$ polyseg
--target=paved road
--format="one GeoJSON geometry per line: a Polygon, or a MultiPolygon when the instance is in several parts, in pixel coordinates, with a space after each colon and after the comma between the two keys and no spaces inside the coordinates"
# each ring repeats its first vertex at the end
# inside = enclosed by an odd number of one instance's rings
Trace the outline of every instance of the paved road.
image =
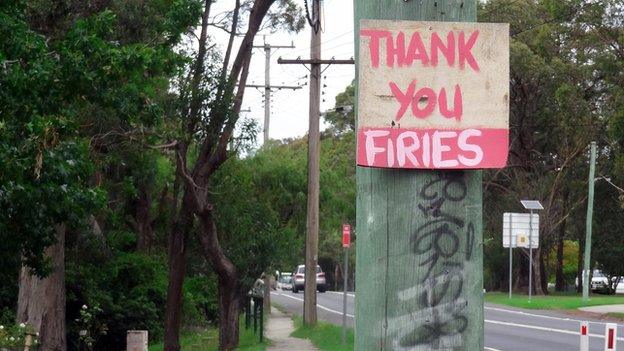
{"type": "MultiPolygon", "coordinates": [[[[504,306],[486,304],[485,311],[485,342],[486,350],[495,351],[528,351],[579,350],[579,326],[580,320],[560,313],[549,311],[535,311],[516,309],[504,306]]],[[[342,293],[328,292],[323,294],[318,294],[318,313],[319,319],[338,325],[342,324],[342,293]]],[[[289,291],[277,291],[272,294],[272,301],[282,306],[292,313],[301,314],[303,301],[303,293],[295,294],[289,291]]],[[[604,351],[604,336],[605,322],[589,320],[590,351],[604,351]]],[[[347,318],[348,325],[352,327],[354,323],[355,293],[348,293],[347,318]]],[[[618,350],[624,350],[624,327],[620,325],[618,329],[618,350]]]]}

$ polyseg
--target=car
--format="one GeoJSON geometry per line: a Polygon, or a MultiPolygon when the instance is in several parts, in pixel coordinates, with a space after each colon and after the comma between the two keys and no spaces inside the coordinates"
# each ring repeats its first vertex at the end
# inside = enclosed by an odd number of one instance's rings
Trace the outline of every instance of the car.
{"type": "Polygon", "coordinates": [[[591,290],[594,292],[601,292],[607,289],[609,288],[608,279],[600,270],[594,270],[592,275],[591,284],[591,290]]]}
{"type": "MultiPolygon", "coordinates": [[[[305,265],[298,265],[295,269],[292,276],[293,276],[292,291],[294,293],[298,293],[299,290],[304,290],[305,284],[305,265]]],[[[316,278],[317,290],[323,294],[327,288],[325,275],[320,266],[317,264],[316,271],[316,278]]]]}
{"type": "Polygon", "coordinates": [[[277,288],[283,290],[292,290],[292,278],[290,275],[281,276],[277,284],[277,288]]]}

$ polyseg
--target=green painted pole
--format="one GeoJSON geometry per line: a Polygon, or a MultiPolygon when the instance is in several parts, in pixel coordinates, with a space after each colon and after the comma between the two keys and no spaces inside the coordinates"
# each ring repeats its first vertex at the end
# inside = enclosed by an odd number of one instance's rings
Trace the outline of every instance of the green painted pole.
{"type": "MultiPolygon", "coordinates": [[[[473,351],[483,349],[483,322],[482,175],[481,171],[435,171],[379,169],[358,167],[356,171],[357,193],[357,224],[358,232],[356,264],[356,350],[426,350],[445,349],[473,351]]],[[[359,24],[362,19],[453,21],[476,21],[477,0],[355,0],[355,44],[359,45],[359,24]]]]}
{"type": "Polygon", "coordinates": [[[591,248],[593,207],[594,197],[595,172],[596,150],[596,142],[591,142],[590,168],[588,183],[588,202],[586,222],[586,232],[584,256],[583,285],[583,301],[589,301],[589,288],[591,284],[590,277],[591,248]]]}

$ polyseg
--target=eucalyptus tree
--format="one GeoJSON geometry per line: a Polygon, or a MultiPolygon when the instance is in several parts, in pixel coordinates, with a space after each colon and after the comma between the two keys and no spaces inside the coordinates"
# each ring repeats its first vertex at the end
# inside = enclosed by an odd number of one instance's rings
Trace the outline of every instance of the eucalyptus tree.
{"type": "Polygon", "coordinates": [[[176,209],[175,219],[170,232],[168,253],[169,261],[169,281],[165,327],[165,350],[176,351],[180,349],[179,339],[182,310],[182,295],[186,264],[186,249],[190,234],[194,232],[205,256],[217,276],[219,301],[219,350],[234,350],[239,340],[238,323],[241,301],[243,294],[239,273],[231,258],[227,256],[222,244],[227,238],[219,235],[215,214],[216,210],[211,191],[211,180],[214,174],[235,151],[229,148],[239,116],[249,70],[254,38],[262,28],[284,28],[294,31],[302,28],[303,23],[299,18],[299,8],[290,0],[277,0],[233,1],[233,11],[224,20],[221,16],[217,19],[210,13],[214,2],[206,0],[203,6],[202,18],[196,45],[197,51],[188,67],[187,74],[178,85],[182,104],[178,134],[170,144],[175,153],[177,175],[176,186],[182,194],[182,198],[176,209]],[[211,44],[210,28],[229,32],[229,39],[223,55],[217,52],[218,48],[211,44]],[[234,45],[237,34],[242,34],[242,39],[236,51],[234,45]]]}

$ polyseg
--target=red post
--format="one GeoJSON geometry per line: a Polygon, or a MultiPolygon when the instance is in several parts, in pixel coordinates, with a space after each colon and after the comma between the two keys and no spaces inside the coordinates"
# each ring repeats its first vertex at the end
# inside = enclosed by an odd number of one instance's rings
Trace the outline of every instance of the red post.
{"type": "Polygon", "coordinates": [[[586,321],[584,321],[580,323],[580,351],[589,351],[589,340],[588,329],[589,323],[586,321]]]}

